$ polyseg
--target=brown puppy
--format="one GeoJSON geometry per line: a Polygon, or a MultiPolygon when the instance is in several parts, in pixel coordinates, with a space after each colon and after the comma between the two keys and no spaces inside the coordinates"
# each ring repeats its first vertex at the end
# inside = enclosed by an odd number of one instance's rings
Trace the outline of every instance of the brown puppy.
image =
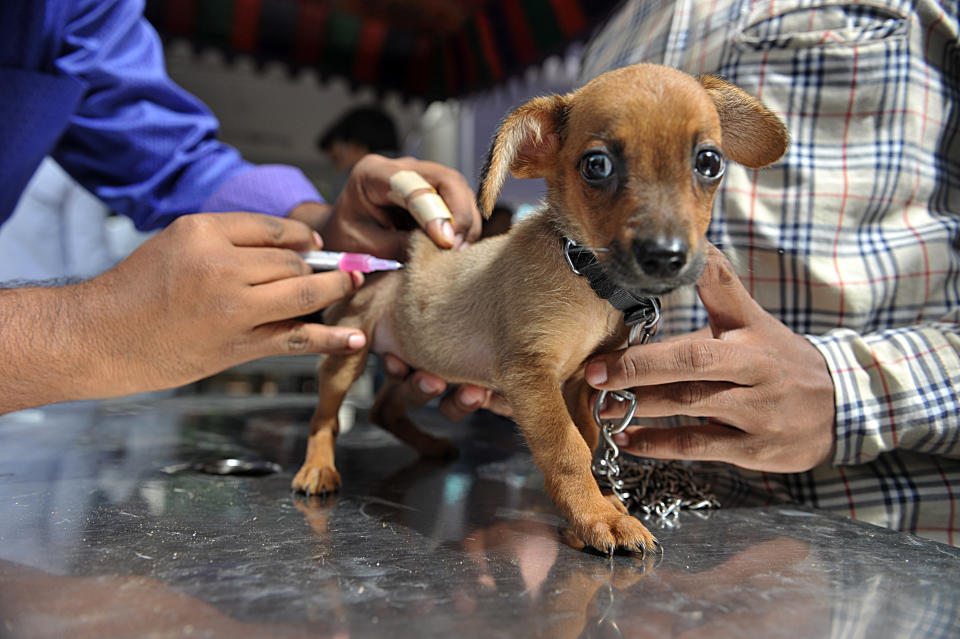
{"type": "MultiPolygon", "coordinates": [[[[697,80],[681,72],[656,65],[637,65],[605,73],[574,93],[533,99],[510,114],[499,128],[482,175],[478,201],[487,216],[508,173],[520,178],[546,178],[546,206],[514,226],[508,234],[486,239],[461,252],[438,250],[424,234],[414,234],[407,269],[373,278],[353,298],[328,308],[324,321],[363,329],[376,352],[391,351],[416,368],[430,371],[450,381],[494,388],[509,402],[551,496],[582,541],[600,551],[648,549],[655,538],[613,498],[604,498],[591,472],[592,447],[598,442],[597,430],[587,406],[589,391],[582,379],[583,362],[593,354],[621,347],[627,338],[622,314],[571,269],[563,250],[565,237],[594,251],[610,284],[640,296],[660,295],[696,281],[704,264],[705,238],[714,196],[727,157],[748,167],[759,168],[780,159],[788,138],[781,121],[745,92],[710,75],[697,80]]],[[[341,481],[333,463],[338,409],[349,386],[364,369],[367,351],[325,358],[319,367],[319,404],[313,417],[306,461],[292,482],[294,489],[317,495],[338,489],[341,481]]],[[[372,413],[373,420],[427,456],[452,453],[451,443],[420,432],[409,419],[393,384],[380,392],[372,413]]]]}

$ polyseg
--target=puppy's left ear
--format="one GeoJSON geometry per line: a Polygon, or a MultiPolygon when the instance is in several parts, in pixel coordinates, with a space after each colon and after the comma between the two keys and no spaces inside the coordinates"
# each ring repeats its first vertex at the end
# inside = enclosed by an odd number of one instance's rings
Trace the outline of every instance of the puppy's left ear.
{"type": "Polygon", "coordinates": [[[750,168],[761,168],[769,165],[780,159],[786,151],[789,139],[785,126],[779,118],[756,99],[734,85],[714,76],[704,75],[698,78],[712,100],[719,115],[722,128],[724,152],[734,161],[750,168]]]}
{"type": "Polygon", "coordinates": [[[488,218],[508,173],[518,178],[536,178],[545,176],[560,146],[559,134],[567,109],[567,100],[564,96],[554,95],[532,99],[509,114],[500,126],[492,143],[481,173],[477,199],[479,210],[488,218]]]}

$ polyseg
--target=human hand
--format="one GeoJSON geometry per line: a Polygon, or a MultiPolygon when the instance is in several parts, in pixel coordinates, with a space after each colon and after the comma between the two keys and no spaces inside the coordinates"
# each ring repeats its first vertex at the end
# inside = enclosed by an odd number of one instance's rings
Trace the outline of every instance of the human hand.
{"type": "MultiPolygon", "coordinates": [[[[637,417],[659,417],[681,415],[706,418],[706,424],[663,428],[633,427],[614,438],[628,453],[655,458],[724,461],[749,469],[776,472],[803,472],[831,459],[834,446],[834,391],[831,377],[818,349],[766,312],[749,296],[726,257],[711,245],[707,266],[698,283],[698,292],[709,314],[709,326],[692,334],[657,343],[635,346],[594,358],[586,367],[586,380],[594,388],[612,390],[629,388],[637,397],[637,417]]],[[[612,402],[600,415],[614,417],[623,410],[612,402]]]]}
{"type": "Polygon", "coordinates": [[[360,330],[307,323],[290,319],[316,311],[355,292],[364,280],[361,274],[336,271],[314,274],[297,252],[319,248],[319,237],[305,225],[291,220],[249,213],[184,215],[140,247],[116,268],[78,286],[85,288],[80,299],[97,300],[97,318],[88,318],[94,334],[88,337],[91,351],[104,355],[90,364],[103,363],[91,378],[105,377],[91,396],[117,395],[177,386],[223,370],[229,366],[265,356],[298,353],[348,353],[364,346],[366,339],[360,330]]]}
{"type": "MultiPolygon", "coordinates": [[[[456,387],[454,391],[445,395],[440,401],[439,410],[448,420],[457,421],[482,408],[506,417],[512,414],[509,406],[503,398],[492,390],[469,384],[464,384],[456,387]]],[[[397,378],[402,378],[402,391],[407,401],[410,410],[424,405],[447,389],[446,380],[425,371],[412,371],[402,360],[391,354],[384,354],[384,366],[388,374],[397,378]]]]}
{"type": "Polygon", "coordinates": [[[391,159],[378,155],[372,154],[366,156],[355,165],[327,220],[320,230],[326,244],[332,250],[368,253],[382,257],[403,260],[408,240],[408,231],[416,226],[409,214],[395,206],[388,196],[390,177],[400,170],[414,170],[435,188],[453,215],[453,223],[443,219],[436,219],[429,222],[424,230],[439,247],[450,248],[478,239],[481,229],[481,219],[472,192],[463,176],[459,172],[436,163],[408,158],[391,159]]]}

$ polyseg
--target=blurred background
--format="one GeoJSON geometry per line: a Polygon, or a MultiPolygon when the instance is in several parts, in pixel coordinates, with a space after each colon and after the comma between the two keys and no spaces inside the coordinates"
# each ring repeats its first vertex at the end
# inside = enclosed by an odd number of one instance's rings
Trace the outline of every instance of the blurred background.
{"type": "MultiPolygon", "coordinates": [[[[168,71],[173,80],[207,104],[220,120],[220,137],[253,163],[280,163],[300,167],[328,201],[334,201],[352,165],[365,152],[415,156],[460,170],[475,190],[487,149],[498,123],[509,111],[536,95],[567,92],[577,84],[582,46],[619,4],[619,0],[145,0],[145,14],[163,39],[168,71]]],[[[0,283],[63,282],[89,278],[114,266],[149,236],[136,230],[128,218],[115,215],[48,158],[39,168],[10,220],[0,228],[0,283]]],[[[254,361],[181,391],[234,395],[314,392],[315,356],[254,361]]],[[[500,232],[537,205],[544,191],[540,180],[508,180],[501,194],[496,223],[488,226],[489,232],[500,232]]],[[[358,383],[357,404],[367,404],[375,381],[373,372],[358,383]]]]}
{"type": "MultiPolygon", "coordinates": [[[[277,0],[147,0],[147,15],[164,38],[169,73],[173,79],[205,102],[221,120],[221,137],[253,162],[291,164],[301,168],[330,202],[336,197],[349,168],[335,158],[324,138],[352,133],[338,130],[344,116],[358,109],[378,111],[390,119],[396,131],[396,148],[386,154],[409,155],[447,165],[461,171],[475,190],[487,148],[501,119],[511,110],[534,96],[571,91],[576,86],[583,43],[619,2],[604,0],[277,0]]],[[[188,391],[203,395],[254,396],[299,395],[312,402],[316,357],[269,358],[244,365],[193,385],[188,391]]],[[[508,180],[501,194],[500,227],[536,207],[543,194],[542,180],[508,180]]],[[[356,410],[370,406],[377,377],[376,362],[372,360],[368,371],[353,388],[341,412],[341,426],[348,430],[356,410]]]]}
{"type": "MultiPolygon", "coordinates": [[[[474,187],[490,138],[505,113],[534,95],[569,91],[577,80],[581,44],[619,2],[605,0],[148,0],[146,14],[166,41],[169,72],[176,81],[206,102],[222,121],[222,137],[255,163],[280,162],[300,166],[328,198],[333,198],[345,177],[317,145],[318,138],[352,108],[372,106],[382,110],[394,121],[400,142],[397,152],[435,161],[460,170],[474,187]]],[[[503,201],[521,212],[539,200],[543,186],[533,181],[509,181],[502,195],[503,201]]]]}

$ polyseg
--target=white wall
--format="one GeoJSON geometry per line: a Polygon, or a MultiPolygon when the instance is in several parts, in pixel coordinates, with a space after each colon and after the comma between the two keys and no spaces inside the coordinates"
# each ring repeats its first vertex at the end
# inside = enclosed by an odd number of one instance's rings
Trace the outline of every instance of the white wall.
{"type": "Polygon", "coordinates": [[[239,57],[227,62],[222,54],[212,49],[197,55],[188,44],[174,42],[167,45],[166,54],[168,70],[172,78],[184,88],[204,101],[220,119],[222,140],[238,148],[247,159],[259,163],[279,162],[299,166],[325,192],[338,189],[341,177],[336,174],[325,157],[316,147],[315,140],[324,129],[353,105],[377,103],[394,117],[401,138],[421,139],[423,135],[417,130],[423,110],[422,103],[403,103],[393,95],[379,101],[371,90],[352,91],[342,79],[323,83],[313,71],[303,71],[293,78],[282,65],[275,63],[259,68],[251,57],[239,57]]]}
{"type": "MultiPolygon", "coordinates": [[[[563,58],[555,57],[497,89],[459,101],[453,100],[426,105],[418,101],[405,103],[395,95],[387,95],[380,101],[371,89],[353,90],[341,79],[322,82],[313,71],[303,71],[293,78],[281,64],[274,63],[259,68],[251,57],[239,57],[228,62],[221,53],[211,50],[197,55],[188,44],[174,42],[167,45],[167,65],[172,78],[205,102],[221,120],[221,138],[239,149],[247,159],[258,163],[279,162],[300,166],[328,197],[338,192],[343,176],[337,175],[315,145],[316,136],[349,107],[376,102],[395,118],[405,154],[435,161],[459,169],[474,188],[490,142],[498,125],[507,112],[536,95],[567,92],[574,86],[579,70],[579,50],[574,48],[563,58]]],[[[507,180],[501,199],[515,206],[538,203],[544,189],[541,180],[507,180]]]]}

